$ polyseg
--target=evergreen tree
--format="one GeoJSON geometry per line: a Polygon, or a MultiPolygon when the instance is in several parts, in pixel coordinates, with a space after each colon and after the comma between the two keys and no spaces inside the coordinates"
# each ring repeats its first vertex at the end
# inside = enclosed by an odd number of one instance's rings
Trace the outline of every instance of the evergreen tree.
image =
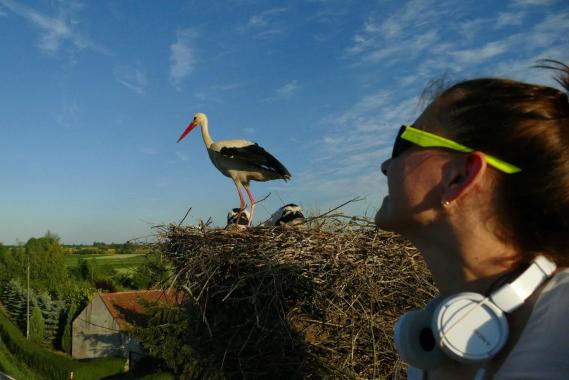
{"type": "Polygon", "coordinates": [[[74,303],[70,305],[69,310],[67,310],[64,330],[63,335],[61,341],[61,346],[64,352],[71,354],[72,350],[72,334],[71,336],[72,328],[72,323],[74,318],[77,311],[77,307],[74,303]]]}
{"type": "Polygon", "coordinates": [[[40,309],[38,305],[35,305],[31,314],[30,321],[30,340],[38,344],[43,344],[45,337],[45,325],[43,317],[40,309]]]}
{"type": "MultiPolygon", "coordinates": [[[[11,318],[24,333],[26,328],[27,298],[27,293],[16,279],[12,279],[4,288],[1,294],[2,302],[9,313],[11,318]]],[[[30,294],[30,297],[33,301],[33,294],[30,294]]]]}
{"type": "Polygon", "coordinates": [[[64,307],[65,303],[61,301],[54,301],[49,294],[44,292],[36,298],[37,303],[42,313],[45,325],[45,344],[49,346],[55,347],[57,346],[56,341],[58,340],[61,320],[60,316],[64,307]]]}

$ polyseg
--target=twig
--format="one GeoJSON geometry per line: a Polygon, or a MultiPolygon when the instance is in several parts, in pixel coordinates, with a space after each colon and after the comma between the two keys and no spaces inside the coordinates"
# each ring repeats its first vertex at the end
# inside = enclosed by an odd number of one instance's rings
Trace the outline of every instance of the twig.
{"type": "Polygon", "coordinates": [[[262,202],[268,198],[271,194],[271,192],[269,192],[265,197],[260,200],[256,201],[255,200],[255,204],[258,204],[262,202]]]}
{"type": "Polygon", "coordinates": [[[302,223],[306,223],[314,221],[320,219],[337,210],[352,202],[358,202],[363,200],[364,199],[360,197],[356,197],[352,199],[351,199],[336,207],[322,214],[314,217],[308,218],[302,223]]]}
{"type": "Polygon", "coordinates": [[[178,227],[180,227],[186,218],[189,214],[192,208],[191,206],[187,211],[185,215],[182,219],[178,224],[178,227]]]}

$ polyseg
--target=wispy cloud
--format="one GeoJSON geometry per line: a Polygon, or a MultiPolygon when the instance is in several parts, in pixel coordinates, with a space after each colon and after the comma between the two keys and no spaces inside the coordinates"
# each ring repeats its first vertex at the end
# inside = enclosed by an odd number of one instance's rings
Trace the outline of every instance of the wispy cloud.
{"type": "Polygon", "coordinates": [[[287,8],[271,8],[273,9],[266,10],[250,17],[247,24],[247,29],[251,30],[255,32],[255,37],[261,39],[268,39],[279,36],[285,33],[286,29],[283,23],[279,21],[278,17],[287,11],[287,8]]]}
{"type": "Polygon", "coordinates": [[[474,40],[478,35],[482,33],[486,30],[497,25],[496,20],[491,18],[476,18],[465,20],[460,22],[457,28],[459,34],[469,42],[474,40]]]}
{"type": "Polygon", "coordinates": [[[439,25],[441,17],[451,12],[446,8],[441,6],[438,2],[431,0],[414,0],[407,2],[393,14],[387,16],[383,14],[370,16],[364,23],[363,27],[353,38],[352,44],[344,49],[345,58],[357,58],[356,64],[376,64],[388,60],[392,63],[401,59],[407,59],[433,47],[440,41],[439,25]]]}
{"type": "Polygon", "coordinates": [[[138,150],[145,155],[149,155],[150,156],[155,155],[159,152],[155,149],[157,148],[149,147],[143,147],[138,150]]]}
{"type": "Polygon", "coordinates": [[[249,19],[248,25],[252,27],[267,27],[271,26],[274,16],[283,13],[287,11],[287,8],[273,8],[252,16],[249,19]]]}
{"type": "Polygon", "coordinates": [[[523,11],[519,11],[515,12],[509,12],[499,13],[496,23],[497,28],[505,26],[520,25],[523,21],[527,14],[523,11]]]}
{"type": "Polygon", "coordinates": [[[180,161],[188,161],[189,158],[187,154],[182,152],[176,152],[177,159],[180,161]]]}
{"type": "Polygon", "coordinates": [[[514,0],[510,3],[514,6],[518,7],[539,6],[548,6],[552,4],[557,2],[557,0],[514,0]]]}
{"type": "Polygon", "coordinates": [[[298,82],[297,80],[293,80],[280,87],[276,92],[278,97],[286,99],[290,98],[298,89],[299,87],[298,82]]]}
{"type": "Polygon", "coordinates": [[[212,91],[206,90],[202,90],[204,91],[195,91],[194,95],[203,105],[207,104],[216,103],[225,103],[221,95],[212,91]]]}
{"type": "MultiPolygon", "coordinates": [[[[526,64],[528,63],[527,58],[534,57],[540,50],[543,54],[548,47],[557,46],[557,50],[564,50],[560,47],[567,44],[567,40],[563,41],[563,36],[569,34],[569,11],[548,15],[526,31],[511,34],[500,40],[486,43],[483,46],[466,49],[459,49],[451,51],[448,54],[456,59],[456,62],[462,70],[466,70],[471,66],[490,61],[493,58],[506,53],[516,52],[517,60],[526,64]]],[[[490,69],[495,66],[492,65],[488,67],[490,69]]],[[[531,66],[530,62],[527,66],[531,66]]]]}
{"type": "Polygon", "coordinates": [[[113,73],[117,81],[127,88],[139,94],[144,94],[147,86],[147,76],[141,63],[137,62],[135,66],[125,65],[115,66],[113,69],[113,73]]]}
{"type": "Polygon", "coordinates": [[[175,42],[170,45],[170,80],[177,89],[180,85],[193,70],[196,63],[195,51],[192,45],[193,41],[195,38],[195,32],[191,29],[181,29],[177,31],[177,37],[175,42]]]}
{"type": "Polygon", "coordinates": [[[237,83],[226,83],[224,84],[220,84],[214,85],[213,84],[212,89],[217,91],[221,91],[225,92],[234,90],[240,87],[241,87],[241,85],[237,83]]]}
{"type": "Polygon", "coordinates": [[[323,7],[317,11],[314,15],[307,18],[309,21],[314,20],[322,24],[333,24],[337,25],[337,21],[341,18],[345,16],[349,13],[350,1],[333,2],[322,1],[315,3],[320,3],[323,7]]]}
{"type": "Polygon", "coordinates": [[[56,123],[66,129],[71,129],[76,127],[80,125],[79,114],[80,110],[78,105],[75,99],[71,99],[67,98],[64,98],[61,106],[54,115],[56,123]]]}
{"type": "Polygon", "coordinates": [[[415,56],[426,50],[430,49],[439,39],[438,31],[432,30],[412,39],[404,40],[397,44],[392,44],[388,46],[379,48],[369,52],[369,54],[360,61],[363,63],[378,63],[390,59],[392,63],[401,58],[415,56]]]}
{"type": "Polygon", "coordinates": [[[299,85],[298,80],[292,80],[278,88],[274,91],[274,95],[269,97],[264,100],[267,102],[271,102],[279,100],[286,100],[291,98],[298,90],[300,86],[299,85]]]}
{"type": "Polygon", "coordinates": [[[83,6],[75,2],[66,2],[56,3],[61,6],[58,10],[59,17],[51,17],[33,8],[11,0],[0,0],[0,5],[2,5],[12,12],[24,18],[42,31],[38,45],[39,48],[47,54],[55,56],[64,48],[65,43],[70,43],[75,50],[89,49],[107,55],[112,55],[111,51],[105,47],[91,40],[89,36],[76,29],[80,23],[76,16],[83,6]]]}
{"type": "Polygon", "coordinates": [[[224,84],[215,84],[206,86],[199,89],[194,92],[194,96],[201,102],[201,106],[205,106],[207,104],[216,103],[220,104],[226,102],[226,94],[242,86],[237,83],[226,83],[224,84]]]}
{"type": "Polygon", "coordinates": [[[485,13],[479,17],[473,17],[472,5],[447,1],[414,0],[405,3],[391,14],[378,12],[367,17],[343,51],[342,57],[360,78],[360,90],[369,89],[366,94],[359,97],[352,106],[327,118],[321,123],[328,126],[314,152],[312,163],[314,170],[302,177],[314,191],[331,192],[330,188],[336,189],[344,187],[343,193],[353,190],[362,195],[368,190],[371,183],[384,183],[378,171],[380,162],[389,156],[393,138],[398,126],[414,120],[420,110],[418,97],[428,80],[445,76],[451,80],[476,75],[500,75],[541,82],[544,78],[529,69],[536,59],[545,57],[566,60],[569,43],[564,36],[569,35],[569,10],[550,12],[537,6],[553,3],[535,0],[517,1],[499,8],[493,13],[485,13]],[[389,77],[383,75],[388,72],[398,73],[389,77]],[[536,6],[531,11],[522,7],[536,6]]]}
{"type": "Polygon", "coordinates": [[[450,53],[453,55],[462,63],[479,63],[494,57],[507,51],[509,46],[503,41],[496,41],[494,42],[490,42],[479,48],[460,50],[450,53]]]}
{"type": "MultiPolygon", "coordinates": [[[[350,62],[349,67],[360,70],[391,70],[394,64],[404,62],[397,70],[403,73],[399,78],[399,84],[407,88],[444,75],[459,78],[474,70],[492,75],[495,61],[518,61],[526,63],[543,52],[553,53],[567,50],[568,42],[564,37],[569,34],[569,11],[565,10],[551,12],[544,8],[532,8],[531,18],[528,9],[514,8],[505,4],[503,12],[498,10],[493,14],[487,13],[480,17],[472,17],[473,11],[467,3],[461,3],[456,7],[449,6],[449,1],[413,0],[391,14],[370,14],[344,51],[343,58],[350,62]],[[489,30],[499,30],[495,33],[488,33],[489,30]],[[524,24],[524,29],[520,30],[518,26],[524,24]]],[[[536,1],[515,2],[519,6],[524,4],[528,6],[542,4],[536,1]]],[[[377,76],[376,83],[386,80],[381,75],[377,76]]],[[[567,60],[566,55],[561,54],[563,60],[567,60]]]]}
{"type": "MultiPolygon", "coordinates": [[[[567,11],[549,15],[540,22],[536,24],[533,31],[538,32],[558,32],[562,33],[569,28],[569,8],[567,11]]],[[[560,34],[560,36],[565,36],[565,34],[560,34]]],[[[531,32],[527,34],[531,36],[531,32]]]]}
{"type": "Polygon", "coordinates": [[[312,151],[311,171],[300,174],[299,182],[306,186],[305,190],[335,198],[359,195],[367,195],[371,192],[378,192],[383,181],[378,167],[391,153],[393,139],[398,126],[413,120],[418,112],[417,106],[418,96],[403,97],[397,96],[391,91],[380,90],[366,95],[343,112],[330,115],[320,123],[327,126],[322,138],[312,151]]]}
{"type": "Polygon", "coordinates": [[[175,158],[173,158],[167,161],[168,164],[173,165],[181,163],[189,160],[189,156],[185,153],[184,152],[176,151],[175,154],[175,158]]]}

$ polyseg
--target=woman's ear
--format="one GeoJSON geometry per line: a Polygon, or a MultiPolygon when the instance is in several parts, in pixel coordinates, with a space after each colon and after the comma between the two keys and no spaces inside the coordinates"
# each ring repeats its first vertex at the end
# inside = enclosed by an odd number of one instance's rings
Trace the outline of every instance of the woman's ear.
{"type": "Polygon", "coordinates": [[[448,172],[444,176],[445,184],[442,202],[444,204],[450,203],[460,198],[473,188],[481,179],[487,167],[487,164],[483,154],[475,151],[464,157],[457,158],[456,160],[453,160],[447,168],[448,172]]]}

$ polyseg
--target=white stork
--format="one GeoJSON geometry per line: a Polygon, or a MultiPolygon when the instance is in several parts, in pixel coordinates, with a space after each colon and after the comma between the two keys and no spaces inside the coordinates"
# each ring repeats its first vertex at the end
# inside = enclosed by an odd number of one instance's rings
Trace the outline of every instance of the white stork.
{"type": "Polygon", "coordinates": [[[241,210],[238,208],[234,208],[228,212],[227,217],[227,223],[225,229],[238,229],[245,228],[249,225],[250,215],[247,210],[241,210]],[[239,219],[236,217],[239,216],[239,219]]]}
{"type": "Polygon", "coordinates": [[[266,226],[281,226],[285,225],[290,226],[296,226],[305,223],[305,217],[300,206],[293,203],[291,203],[286,205],[279,208],[276,212],[272,214],[270,219],[266,221],[263,225],[266,226]]]}
{"type": "Polygon", "coordinates": [[[260,181],[267,181],[277,179],[289,180],[291,176],[287,169],[273,156],[266,151],[256,143],[250,141],[237,139],[235,140],[225,140],[214,142],[209,135],[208,126],[208,121],[206,115],[202,113],[196,113],[192,121],[178,139],[178,143],[197,126],[200,125],[203,140],[210,158],[215,167],[224,175],[233,179],[239,195],[240,201],[239,213],[236,218],[238,222],[240,219],[240,213],[245,209],[246,204],[241,191],[241,186],[244,187],[251,202],[251,211],[248,226],[252,224],[255,206],[255,201],[251,193],[249,184],[251,180],[260,181]]]}

